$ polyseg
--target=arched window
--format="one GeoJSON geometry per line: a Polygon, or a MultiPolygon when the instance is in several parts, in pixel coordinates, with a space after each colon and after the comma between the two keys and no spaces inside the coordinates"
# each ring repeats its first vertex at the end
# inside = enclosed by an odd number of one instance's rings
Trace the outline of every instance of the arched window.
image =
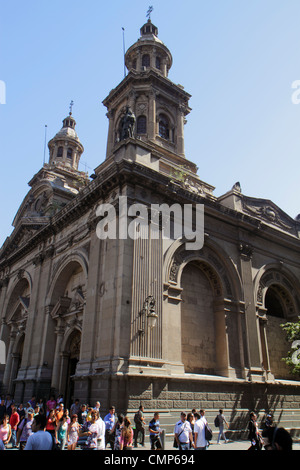
{"type": "Polygon", "coordinates": [[[161,62],[160,57],[157,56],[156,59],[156,68],[160,70],[161,66],[161,62]]]}
{"type": "Polygon", "coordinates": [[[63,156],[63,147],[59,147],[57,152],[57,156],[58,158],[62,158],[63,156]]]}
{"type": "Polygon", "coordinates": [[[167,140],[169,140],[170,136],[170,129],[169,122],[168,118],[165,115],[161,114],[159,116],[159,136],[167,140]]]}
{"type": "Polygon", "coordinates": [[[281,299],[279,295],[275,286],[270,286],[267,291],[266,293],[265,302],[265,306],[267,310],[267,315],[272,316],[279,318],[283,318],[285,317],[281,299]]]}
{"type": "Polygon", "coordinates": [[[67,158],[72,159],[73,155],[73,152],[71,148],[68,148],[67,153],[67,158]]]}
{"type": "Polygon", "coordinates": [[[142,66],[145,67],[150,67],[150,56],[149,54],[145,54],[144,56],[143,54],[142,61],[142,66]]]}
{"type": "Polygon", "coordinates": [[[146,134],[147,132],[147,123],[146,116],[142,115],[137,118],[137,134],[146,134]]]}

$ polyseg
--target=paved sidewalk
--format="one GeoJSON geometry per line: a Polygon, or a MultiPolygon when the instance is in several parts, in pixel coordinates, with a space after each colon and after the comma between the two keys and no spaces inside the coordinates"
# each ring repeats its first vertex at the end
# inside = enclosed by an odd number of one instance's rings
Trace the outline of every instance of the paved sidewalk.
{"type": "MultiPolygon", "coordinates": [[[[250,442],[246,440],[241,440],[243,441],[228,441],[227,443],[222,442],[223,443],[219,444],[218,445],[216,441],[211,441],[210,446],[209,445],[208,450],[218,451],[219,450],[225,451],[223,450],[232,450],[230,451],[237,450],[246,450],[250,447],[250,442]]],[[[178,450],[173,447],[173,442],[166,442],[165,445],[165,450],[168,451],[176,451],[178,450]]],[[[146,446],[144,449],[143,447],[139,445],[138,448],[134,448],[134,450],[145,450],[149,451],[150,447],[149,443],[146,442],[146,446]]],[[[295,442],[293,445],[293,450],[300,450],[300,442],[295,442]]]]}

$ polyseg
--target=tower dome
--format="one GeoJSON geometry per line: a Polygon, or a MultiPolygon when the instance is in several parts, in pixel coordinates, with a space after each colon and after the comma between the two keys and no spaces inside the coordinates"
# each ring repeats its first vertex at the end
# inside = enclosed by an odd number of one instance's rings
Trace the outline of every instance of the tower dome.
{"type": "Polygon", "coordinates": [[[63,126],[57,134],[49,141],[48,145],[50,154],[49,163],[54,165],[59,164],[72,169],[78,170],[79,161],[82,154],[84,150],[84,148],[80,141],[75,129],[76,125],[76,121],[72,116],[71,110],[69,114],[63,121],[63,126]]]}
{"type": "Polygon", "coordinates": [[[128,70],[131,72],[139,73],[151,68],[162,74],[163,76],[167,77],[173,61],[170,51],[158,37],[158,28],[149,20],[140,29],[140,33],[141,35],[137,42],[128,49],[125,55],[125,64],[128,70]]]}

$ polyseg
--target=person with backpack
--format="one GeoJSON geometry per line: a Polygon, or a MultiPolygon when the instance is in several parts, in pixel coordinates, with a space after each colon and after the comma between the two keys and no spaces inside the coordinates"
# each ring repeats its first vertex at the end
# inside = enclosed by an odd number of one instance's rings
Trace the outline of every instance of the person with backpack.
{"type": "Polygon", "coordinates": [[[207,438],[206,429],[208,424],[206,419],[205,416],[205,412],[204,410],[200,410],[200,418],[195,422],[194,429],[194,446],[196,450],[206,450],[209,444],[209,440],[207,438]]]}
{"type": "Polygon", "coordinates": [[[217,444],[220,444],[220,439],[223,438],[226,444],[228,442],[224,430],[224,426],[226,425],[228,430],[229,426],[223,414],[223,410],[221,409],[220,409],[218,414],[215,419],[215,426],[219,428],[219,432],[217,440],[217,444]]]}
{"type": "Polygon", "coordinates": [[[17,432],[17,446],[19,443],[19,448],[20,450],[24,450],[26,444],[29,437],[32,433],[32,427],[34,415],[34,411],[32,408],[28,408],[25,416],[19,424],[17,432]]]}
{"type": "Polygon", "coordinates": [[[143,411],[144,413],[144,409],[143,405],[140,405],[138,410],[134,417],[135,426],[134,433],[134,447],[137,447],[138,434],[140,433],[141,435],[141,444],[144,448],[145,446],[145,421],[143,411]]]}

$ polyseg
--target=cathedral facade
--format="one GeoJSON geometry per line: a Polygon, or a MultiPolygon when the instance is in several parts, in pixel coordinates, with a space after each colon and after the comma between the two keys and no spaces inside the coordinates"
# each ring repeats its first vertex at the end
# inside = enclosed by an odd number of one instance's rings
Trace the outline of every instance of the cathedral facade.
{"type": "Polygon", "coordinates": [[[49,141],[49,160],[29,183],[30,189],[14,218],[12,235],[7,238],[0,252],[0,338],[6,345],[6,361],[0,368],[0,392],[14,394],[16,401],[26,401],[33,395],[47,398],[51,394],[63,394],[67,405],[75,398],[92,403],[100,399],[103,409],[113,403],[117,410],[133,411],[142,403],[145,409],[167,411],[197,408],[241,410],[253,409],[300,408],[300,383],[291,375],[282,359],[290,348],[281,326],[285,321],[296,321],[300,313],[300,221],[293,219],[270,201],[244,195],[238,183],[222,197],[214,197],[214,187],[198,178],[196,165],[185,157],[184,131],[190,96],[181,85],[175,84],[167,77],[173,61],[170,51],[159,38],[156,26],[150,20],[140,29],[140,39],[126,51],[125,62],[129,73],[102,103],[107,108],[108,130],[106,157],[91,177],[77,168],[84,149],[76,132],[76,123],[71,112],[63,121],[62,129],[49,141]],[[163,205],[170,208],[197,207],[204,207],[203,246],[189,250],[187,239],[174,236],[174,211],[170,210],[167,220],[172,227],[169,238],[163,236],[163,221],[158,216],[156,236],[152,235],[149,222],[135,225],[135,236],[127,236],[135,214],[144,209],[163,205]],[[109,238],[107,212],[99,212],[99,206],[115,210],[114,227],[118,236],[109,238]],[[121,204],[126,201],[125,217],[121,204]]]}

